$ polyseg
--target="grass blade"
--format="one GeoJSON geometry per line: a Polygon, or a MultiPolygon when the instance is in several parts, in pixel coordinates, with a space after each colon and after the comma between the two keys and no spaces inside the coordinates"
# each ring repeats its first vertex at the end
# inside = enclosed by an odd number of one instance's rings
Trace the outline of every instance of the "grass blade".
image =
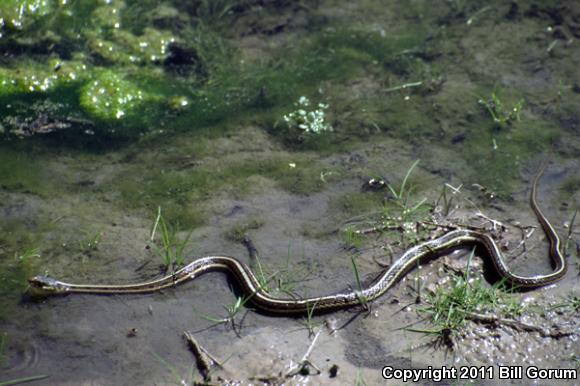
{"type": "Polygon", "coordinates": [[[7,386],[16,385],[29,382],[33,382],[33,381],[45,379],[49,377],[49,375],[36,375],[34,376],[24,377],[6,381],[0,381],[0,386],[7,386]]]}

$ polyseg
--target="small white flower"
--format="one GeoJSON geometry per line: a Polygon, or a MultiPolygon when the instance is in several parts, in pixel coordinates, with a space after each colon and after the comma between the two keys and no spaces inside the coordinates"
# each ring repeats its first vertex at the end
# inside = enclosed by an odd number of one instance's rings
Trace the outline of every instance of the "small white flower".
{"type": "Polygon", "coordinates": [[[295,105],[299,108],[297,110],[288,114],[283,116],[283,118],[290,128],[297,128],[308,133],[313,133],[317,134],[323,131],[332,131],[332,127],[325,122],[325,114],[324,110],[328,108],[328,104],[318,103],[318,109],[310,111],[306,110],[304,107],[309,106],[310,102],[308,98],[304,96],[301,96],[295,105]]]}
{"type": "Polygon", "coordinates": [[[298,104],[302,106],[308,106],[310,103],[309,99],[307,97],[303,96],[301,96],[298,101],[298,104]]]}

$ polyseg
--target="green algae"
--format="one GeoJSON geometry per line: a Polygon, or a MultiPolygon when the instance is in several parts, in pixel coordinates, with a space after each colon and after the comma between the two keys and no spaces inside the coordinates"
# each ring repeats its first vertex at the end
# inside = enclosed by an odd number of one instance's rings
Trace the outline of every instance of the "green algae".
{"type": "Polygon", "coordinates": [[[252,186],[247,180],[254,176],[261,176],[273,180],[283,189],[295,194],[303,195],[322,190],[325,185],[319,175],[324,169],[298,157],[293,159],[272,157],[268,159],[227,162],[220,165],[210,164],[183,170],[173,170],[169,168],[153,168],[146,165],[134,166],[117,175],[111,182],[110,188],[118,192],[118,199],[122,205],[134,209],[145,208],[152,211],[160,204],[168,221],[179,223],[181,227],[186,229],[200,225],[206,215],[204,208],[195,203],[227,193],[241,197],[253,192],[252,186]]]}
{"type": "MultiPolygon", "coordinates": [[[[98,118],[99,125],[89,134],[115,132],[113,125],[123,116],[130,117],[132,112],[136,115],[137,101],[143,99],[143,91],[132,81],[125,79],[128,72],[134,72],[142,65],[148,63],[161,63],[167,55],[168,45],[175,41],[170,31],[150,29],[145,28],[139,36],[120,28],[120,16],[125,2],[119,1],[103,2],[74,2],[68,5],[63,4],[46,10],[43,14],[45,22],[22,26],[22,30],[17,34],[9,34],[0,40],[0,50],[20,53],[8,57],[7,65],[0,69],[0,83],[4,86],[0,93],[3,108],[9,109],[13,104],[23,104],[32,97],[45,99],[46,103],[60,104],[62,94],[70,95],[65,102],[66,110],[75,112],[81,118],[98,118]],[[39,49],[33,39],[47,35],[51,40],[44,45],[51,47],[46,53],[38,54],[39,49]],[[87,22],[79,29],[82,20],[87,22]],[[95,65],[95,57],[100,58],[95,65]]],[[[13,123],[32,113],[23,109],[15,119],[3,119],[4,134],[20,135],[21,129],[13,123]]],[[[124,135],[141,133],[134,128],[144,123],[138,118],[124,135]]],[[[23,9],[32,8],[31,2],[19,1],[7,7],[11,9],[19,5],[23,9]]],[[[50,115],[51,120],[63,121],[63,117],[50,115]]],[[[33,135],[35,130],[29,130],[33,135]]]]}
{"type": "Polygon", "coordinates": [[[0,35],[0,39],[7,32],[22,30],[40,18],[49,14],[54,11],[54,1],[40,0],[29,0],[25,1],[19,0],[4,0],[0,6],[0,35]]]}
{"type": "Polygon", "coordinates": [[[472,166],[473,170],[471,180],[485,187],[497,195],[507,198],[514,190],[522,166],[535,157],[544,155],[549,151],[552,144],[558,141],[560,134],[550,122],[539,120],[531,121],[524,117],[521,122],[515,122],[509,128],[497,129],[494,121],[490,119],[473,128],[468,136],[461,146],[462,157],[472,166]]]}
{"type": "MultiPolygon", "coordinates": [[[[139,6],[131,2],[111,1],[62,4],[47,9],[41,14],[44,22],[23,26],[20,35],[10,34],[0,41],[0,49],[19,49],[22,54],[10,58],[8,65],[0,71],[0,83],[5,86],[0,93],[0,101],[23,102],[32,95],[56,104],[61,102],[56,98],[66,92],[71,96],[64,109],[95,124],[90,130],[68,130],[74,133],[136,138],[147,132],[162,134],[169,131],[190,130],[257,113],[265,123],[273,120],[272,112],[283,110],[299,96],[317,89],[322,81],[347,79],[359,72],[353,64],[385,65],[400,52],[413,47],[422,41],[424,32],[420,31],[406,36],[384,37],[380,33],[341,28],[320,30],[299,46],[285,46],[272,50],[261,60],[240,66],[240,59],[220,31],[231,10],[245,7],[238,2],[228,1],[217,4],[201,3],[191,12],[202,20],[210,21],[193,25],[186,23],[178,31],[170,24],[161,23],[164,17],[179,14],[179,10],[167,4],[149,15],[143,12],[150,3],[139,6]],[[37,50],[33,40],[41,35],[50,37],[51,51],[27,59],[25,53],[37,50]]],[[[2,119],[5,134],[20,135],[21,131],[13,120],[2,119]]],[[[68,116],[50,117],[58,122],[67,121],[68,116]]],[[[18,117],[32,113],[23,109],[18,117]]],[[[32,134],[45,132],[29,130],[32,134]]],[[[12,2],[15,6],[24,2],[12,2]]]]}
{"type": "Polygon", "coordinates": [[[44,93],[53,91],[59,87],[63,87],[73,82],[77,81],[81,73],[87,69],[86,65],[79,62],[67,61],[62,61],[57,59],[53,59],[46,63],[41,63],[33,61],[26,61],[12,67],[0,68],[0,84],[2,84],[2,96],[26,95],[36,93],[44,93]],[[53,71],[56,67],[60,68],[58,72],[53,71]]]}
{"type": "Polygon", "coordinates": [[[27,285],[27,279],[32,276],[38,271],[39,261],[39,250],[37,247],[39,239],[38,235],[30,231],[30,227],[17,219],[4,221],[0,225],[0,320],[2,320],[10,314],[12,309],[16,306],[21,295],[27,285]]]}
{"type": "Polygon", "coordinates": [[[345,216],[345,218],[377,211],[382,205],[384,198],[384,193],[380,192],[354,192],[352,193],[347,193],[339,196],[332,201],[331,206],[332,206],[345,216]]]}
{"type": "Polygon", "coordinates": [[[0,149],[0,188],[7,192],[18,192],[35,194],[42,196],[46,196],[58,189],[52,183],[51,176],[44,172],[42,157],[29,154],[2,146],[0,149]]]}
{"type": "Polygon", "coordinates": [[[134,110],[144,99],[144,92],[130,82],[123,79],[113,72],[105,71],[96,76],[94,80],[85,85],[81,90],[80,101],[80,105],[89,113],[101,119],[106,120],[120,119],[129,112],[134,110]]]}

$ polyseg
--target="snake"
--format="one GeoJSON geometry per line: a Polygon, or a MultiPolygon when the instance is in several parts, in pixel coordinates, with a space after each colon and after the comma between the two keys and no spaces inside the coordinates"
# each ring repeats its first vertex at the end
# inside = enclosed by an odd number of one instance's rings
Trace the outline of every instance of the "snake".
{"type": "Polygon", "coordinates": [[[230,273],[239,285],[247,300],[259,310],[274,314],[305,314],[314,312],[319,313],[343,309],[371,302],[382,296],[410,271],[423,261],[434,258],[461,248],[472,247],[484,248],[484,256],[488,258],[504,284],[513,288],[522,290],[535,289],[555,283],[566,274],[567,264],[562,251],[562,244],[557,232],[541,210],[537,202],[537,185],[546,167],[545,163],[533,179],[530,196],[530,204],[549,242],[549,255],[553,262],[553,269],[551,273],[529,276],[521,276],[512,272],[506,263],[499,246],[488,232],[472,229],[454,229],[438,237],[419,244],[406,251],[365,288],[353,289],[328,295],[304,298],[278,298],[269,293],[246,264],[234,257],[215,255],[199,258],[171,274],[151,281],[124,285],[96,284],[72,284],[46,276],[36,276],[28,279],[31,290],[38,294],[66,294],[75,293],[98,294],[139,294],[156,292],[194,279],[210,271],[225,271],[230,273]]]}

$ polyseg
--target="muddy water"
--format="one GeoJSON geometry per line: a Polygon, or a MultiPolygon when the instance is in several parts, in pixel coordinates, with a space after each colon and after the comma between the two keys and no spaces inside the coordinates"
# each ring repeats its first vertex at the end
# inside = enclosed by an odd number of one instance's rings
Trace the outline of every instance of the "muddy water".
{"type": "MultiPolygon", "coordinates": [[[[419,311],[426,301],[417,302],[417,283],[423,283],[424,292],[450,282],[443,258],[427,264],[411,273],[367,311],[352,310],[314,317],[311,322],[320,334],[314,344],[305,319],[262,315],[245,306],[236,317],[237,328],[207,320],[228,316],[224,306],[235,303],[238,287],[224,274],[212,273],[175,288],[148,295],[114,296],[71,295],[37,300],[26,296],[15,277],[47,272],[66,281],[88,283],[137,283],[160,275],[160,260],[149,237],[155,212],[122,202],[121,176],[128,172],[143,173],[143,163],[164,171],[194,172],[205,167],[219,173],[223,165],[272,158],[285,160],[285,167],[277,177],[257,172],[243,180],[243,192],[225,184],[183,202],[184,210],[203,210],[207,218],[193,230],[187,259],[221,253],[248,261],[246,249],[227,232],[255,220],[259,224],[245,229],[258,249],[265,272],[282,279],[298,297],[328,294],[356,286],[350,257],[355,257],[363,279],[370,279],[383,268],[376,261],[389,262],[386,238],[370,238],[354,249],[347,246],[341,232],[344,220],[376,211],[386,193],[362,192],[362,182],[378,175],[397,185],[415,159],[422,159],[412,179],[417,198],[435,202],[445,182],[462,189],[455,202],[459,219],[473,218],[478,209],[509,226],[508,247],[518,246],[519,231],[513,224],[537,226],[525,254],[507,260],[523,276],[551,271],[546,243],[527,202],[529,183],[546,152],[552,151],[552,160],[539,188],[540,204],[562,237],[568,233],[566,225],[580,201],[577,185],[580,149],[578,115],[572,107],[578,100],[578,52],[574,21],[561,10],[522,4],[513,18],[506,18],[510,8],[488,7],[473,1],[460,13],[447,2],[448,11],[432,10],[422,2],[413,2],[405,15],[404,25],[426,24],[432,31],[421,51],[435,80],[441,72],[443,83],[417,93],[384,93],[386,88],[417,80],[393,70],[394,80],[378,76],[374,67],[365,67],[353,78],[334,86],[330,80],[322,85],[344,112],[335,111],[339,134],[343,124],[366,130],[362,140],[350,132],[341,145],[319,152],[293,148],[252,122],[244,122],[222,137],[205,139],[205,153],[198,157],[192,150],[200,140],[194,133],[175,133],[158,146],[134,144],[101,154],[66,151],[49,144],[40,158],[51,180],[65,188],[41,192],[13,189],[0,182],[0,212],[5,231],[22,238],[0,245],[3,262],[22,252],[18,245],[30,236],[41,254],[31,267],[18,270],[8,263],[0,274],[4,283],[15,281],[2,303],[1,333],[5,336],[0,365],[0,381],[41,374],[50,376],[36,383],[48,385],[190,384],[202,379],[182,334],[190,330],[205,349],[224,364],[212,371],[212,380],[246,384],[401,384],[400,380],[384,380],[380,372],[385,365],[398,369],[473,366],[493,367],[496,376],[478,380],[478,384],[504,384],[497,376],[498,366],[534,365],[542,369],[578,368],[580,323],[577,310],[551,307],[580,294],[579,260],[571,253],[569,275],[552,287],[516,295],[529,308],[520,319],[527,323],[575,332],[572,336],[554,339],[500,325],[492,326],[469,322],[454,339],[452,347],[427,334],[410,331],[434,328],[419,311]],[[489,96],[496,84],[526,98],[529,103],[515,127],[494,128],[472,94],[489,96]],[[313,170],[322,188],[299,193],[278,181],[296,169],[313,170]],[[375,115],[353,111],[346,94],[371,105],[374,97],[388,101],[375,115]],[[311,347],[309,367],[309,371],[286,378],[311,347]],[[497,185],[500,195],[481,190],[471,184],[497,185]],[[549,29],[557,15],[564,15],[559,34],[549,29]]],[[[274,40],[301,40],[308,30],[301,15],[284,13],[258,22],[251,15],[237,24],[233,42],[249,60],[257,60],[274,40]],[[256,30],[275,28],[281,17],[286,21],[280,33],[252,35],[256,30]]],[[[318,3],[317,16],[380,34],[397,32],[400,7],[392,10],[377,2],[361,2],[358,6],[338,1],[318,3]]],[[[545,384],[545,380],[511,379],[515,384],[545,384]]],[[[577,226],[571,233],[571,252],[579,238],[577,226]]],[[[451,257],[465,262],[469,251],[451,257]]],[[[577,7],[570,2],[570,15],[578,15],[577,7]]]]}
{"type": "MultiPolygon", "coordinates": [[[[202,316],[225,317],[224,306],[235,302],[235,285],[222,273],[210,273],[190,283],[152,295],[112,296],[74,295],[34,301],[24,298],[5,326],[10,338],[3,372],[9,379],[31,374],[50,374],[45,384],[174,384],[201,378],[181,333],[192,330],[200,343],[213,355],[224,362],[224,369],[216,369],[212,377],[255,383],[260,379],[274,379],[294,368],[308,349],[311,341],[304,319],[264,316],[245,308],[236,319],[241,325],[238,332],[225,325],[216,326],[202,316]]],[[[373,305],[370,312],[346,311],[315,317],[313,323],[322,330],[309,358],[322,372],[318,375],[299,375],[284,381],[291,384],[334,384],[362,379],[369,384],[389,384],[381,378],[381,367],[388,365],[398,368],[425,368],[429,366],[475,366],[531,364],[544,368],[571,367],[569,360],[578,350],[577,336],[557,340],[504,327],[496,328],[470,323],[460,335],[453,350],[437,344],[431,337],[405,329],[409,327],[429,329],[415,308],[416,295],[414,280],[420,278],[426,285],[445,283],[450,275],[443,270],[443,261],[436,261],[425,266],[405,279],[392,291],[373,305]],[[345,326],[333,332],[322,325],[327,322],[335,328],[345,326]],[[331,368],[338,366],[338,375],[331,377],[331,368]]],[[[249,233],[260,252],[262,265],[270,272],[290,268],[287,273],[298,281],[296,292],[302,296],[331,293],[355,285],[349,256],[355,255],[364,278],[380,270],[372,257],[388,261],[385,251],[364,247],[358,251],[348,251],[336,233],[335,208],[329,203],[341,192],[359,189],[357,179],[342,181],[320,193],[298,197],[273,188],[243,199],[222,198],[214,201],[214,214],[207,225],[196,229],[193,236],[199,256],[218,252],[248,260],[244,245],[227,240],[220,231],[241,219],[262,218],[265,224],[249,233]],[[314,239],[303,229],[313,229],[326,236],[314,239]]],[[[114,244],[114,258],[97,263],[108,265],[93,272],[80,272],[83,282],[133,282],[153,277],[158,270],[154,262],[137,271],[146,258],[154,259],[146,249],[148,229],[131,229],[139,220],[124,218],[127,228],[119,230],[119,225],[106,229],[100,249],[106,255],[109,244],[114,244]],[[119,258],[121,252],[130,250],[127,260],[119,258]]],[[[568,294],[578,292],[577,267],[572,263],[571,274],[555,286],[522,295],[522,302],[541,307],[557,303],[568,294]]],[[[528,323],[579,331],[576,313],[551,311],[523,318],[528,323]]],[[[535,240],[538,252],[524,261],[510,261],[522,275],[550,270],[542,239],[535,240]]],[[[533,216],[526,207],[526,191],[515,196],[521,199],[522,215],[516,218],[523,223],[533,223],[533,216]]],[[[549,204],[548,189],[541,188],[541,198],[547,213],[555,213],[549,204]]],[[[491,212],[499,219],[509,205],[501,204],[491,212]]],[[[75,275],[63,267],[62,279],[76,281],[75,275]]],[[[554,182],[563,172],[547,172],[546,179],[554,182]]]]}

